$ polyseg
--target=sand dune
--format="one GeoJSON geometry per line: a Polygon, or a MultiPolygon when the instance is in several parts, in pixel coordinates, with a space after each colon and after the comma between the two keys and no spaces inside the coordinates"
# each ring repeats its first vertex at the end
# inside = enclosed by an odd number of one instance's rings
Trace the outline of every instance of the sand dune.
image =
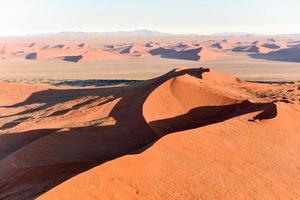
{"type": "Polygon", "coordinates": [[[225,42],[219,42],[212,44],[213,49],[214,48],[226,50],[231,49],[233,48],[232,44],[228,43],[227,39],[225,42]]]}
{"type": "Polygon", "coordinates": [[[36,43],[34,42],[28,45],[29,49],[30,48],[34,47],[36,43]]]}
{"type": "Polygon", "coordinates": [[[0,94],[0,106],[12,104],[15,104],[19,102],[25,101],[32,93],[37,92],[43,90],[49,89],[49,86],[47,85],[39,85],[37,84],[33,85],[29,84],[20,84],[6,83],[0,82],[1,93],[0,94]]]}
{"type": "Polygon", "coordinates": [[[34,60],[60,60],[68,62],[72,62],[76,63],[81,62],[87,62],[92,61],[103,60],[116,59],[124,57],[124,56],[120,54],[116,54],[99,49],[87,48],[86,49],[84,46],[79,49],[75,48],[64,48],[66,49],[49,48],[44,50],[40,50],[36,52],[32,52],[28,53],[25,57],[25,59],[34,60]]]}
{"type": "Polygon", "coordinates": [[[256,46],[256,45],[253,45],[249,46],[239,46],[232,49],[233,52],[255,52],[253,53],[259,52],[259,47],[256,46]]]}
{"type": "Polygon", "coordinates": [[[61,59],[65,61],[71,62],[75,62],[75,63],[81,60],[83,57],[82,55],[76,55],[72,56],[68,56],[60,57],[57,59],[61,59]]]}
{"type": "Polygon", "coordinates": [[[278,49],[281,47],[279,45],[272,43],[265,43],[261,45],[263,47],[273,49],[278,49]]]}
{"type": "Polygon", "coordinates": [[[78,46],[78,47],[83,48],[85,45],[85,43],[80,43],[78,46]]]}
{"type": "Polygon", "coordinates": [[[65,45],[63,44],[60,44],[56,45],[50,48],[55,49],[61,49],[65,47],[65,45]]]}
{"type": "Polygon", "coordinates": [[[130,47],[127,47],[121,51],[119,52],[122,54],[129,54],[131,50],[132,46],[128,46],[130,47]]]}
{"type": "Polygon", "coordinates": [[[198,55],[200,56],[200,61],[205,61],[220,60],[232,57],[233,56],[231,56],[224,52],[216,51],[213,50],[207,47],[202,47],[201,51],[198,55]]]}
{"type": "Polygon", "coordinates": [[[178,50],[166,48],[162,48],[162,47],[149,51],[150,54],[156,56],[154,55],[159,55],[163,58],[178,59],[188,60],[199,61],[205,61],[221,59],[227,56],[225,53],[217,52],[212,50],[207,47],[192,48],[184,46],[183,50],[178,50]]]}
{"type": "Polygon", "coordinates": [[[220,49],[223,49],[223,47],[219,41],[218,43],[216,43],[212,44],[212,47],[220,49]]]}
{"type": "Polygon", "coordinates": [[[188,60],[198,61],[200,59],[199,52],[201,52],[202,48],[191,49],[187,50],[183,50],[177,51],[177,50],[160,47],[161,48],[154,49],[149,52],[152,55],[158,55],[162,57],[163,58],[179,59],[188,60]]]}
{"type": "Polygon", "coordinates": [[[149,48],[154,47],[152,42],[148,42],[150,43],[144,44],[146,45],[144,46],[149,48]]]}
{"type": "Polygon", "coordinates": [[[300,109],[299,105],[300,93],[296,84],[284,85],[268,85],[249,83],[202,68],[191,69],[177,68],[162,76],[129,87],[83,88],[34,86],[21,85],[28,93],[20,99],[14,97],[18,92],[18,84],[4,84],[0,86],[10,101],[1,102],[0,135],[0,199],[34,198],[46,192],[40,199],[108,198],[125,199],[139,198],[150,199],[175,199],[214,198],[231,199],[238,197],[249,199],[261,197],[272,199],[274,194],[293,199],[300,194],[297,172],[299,163],[299,127],[300,109]],[[287,99],[282,99],[284,93],[287,99]],[[10,90],[14,86],[17,90],[10,90]]]}
{"type": "Polygon", "coordinates": [[[25,59],[32,60],[38,59],[37,58],[37,53],[35,52],[31,53],[30,53],[25,56],[25,59]]]}
{"type": "Polygon", "coordinates": [[[84,62],[86,62],[98,60],[102,60],[119,59],[124,58],[124,55],[116,54],[109,52],[97,49],[92,50],[88,51],[87,51],[81,55],[83,56],[81,60],[79,61],[84,62]]]}
{"type": "Polygon", "coordinates": [[[252,58],[269,60],[276,61],[294,62],[300,62],[300,49],[296,47],[297,48],[289,48],[281,49],[276,51],[272,51],[268,53],[263,53],[250,55],[252,58]]]}

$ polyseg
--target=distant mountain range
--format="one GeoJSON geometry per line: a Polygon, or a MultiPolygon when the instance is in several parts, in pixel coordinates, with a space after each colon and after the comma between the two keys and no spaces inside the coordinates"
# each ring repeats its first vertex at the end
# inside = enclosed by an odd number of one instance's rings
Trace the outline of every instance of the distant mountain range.
{"type": "Polygon", "coordinates": [[[183,34],[165,33],[157,31],[154,31],[146,29],[137,29],[139,30],[127,31],[122,31],[102,32],[91,32],[71,31],[67,31],[56,33],[33,34],[27,36],[53,36],[53,35],[65,37],[69,37],[88,36],[129,36],[127,37],[134,36],[144,36],[149,37],[154,36],[158,37],[169,36],[214,36],[218,37],[239,36],[243,37],[252,36],[300,36],[300,34],[275,34],[265,35],[249,33],[241,32],[226,32],[214,33],[209,35],[193,34],[183,34]]]}
{"type": "Polygon", "coordinates": [[[213,36],[248,36],[257,35],[255,34],[250,33],[238,32],[223,32],[221,33],[215,33],[210,35],[213,36]]]}
{"type": "MultiPolygon", "coordinates": [[[[141,30],[125,31],[105,32],[60,32],[56,35],[67,36],[76,35],[74,36],[82,35],[90,35],[109,36],[170,36],[183,35],[198,36],[201,34],[180,34],[166,33],[144,29],[139,29],[141,30]]],[[[212,36],[248,36],[255,35],[250,33],[232,32],[225,32],[223,33],[216,33],[209,35],[212,36]]]]}
{"type": "Polygon", "coordinates": [[[109,36],[169,36],[174,35],[176,34],[164,33],[156,31],[153,31],[145,29],[139,29],[141,30],[128,31],[124,31],[106,32],[60,32],[55,35],[64,36],[70,36],[74,35],[75,36],[86,35],[90,35],[109,36]]]}

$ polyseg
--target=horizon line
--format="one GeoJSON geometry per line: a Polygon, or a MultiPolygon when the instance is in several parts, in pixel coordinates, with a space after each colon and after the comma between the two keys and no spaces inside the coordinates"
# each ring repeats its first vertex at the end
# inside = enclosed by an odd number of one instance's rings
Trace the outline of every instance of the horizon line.
{"type": "Polygon", "coordinates": [[[132,30],[126,30],[98,31],[94,31],[72,30],[65,30],[53,32],[38,32],[34,33],[14,34],[6,34],[0,35],[0,37],[20,37],[41,36],[53,35],[66,34],[103,34],[101,35],[110,34],[116,34],[115,36],[117,36],[117,34],[133,34],[132,36],[137,36],[140,35],[144,34],[143,36],[156,36],[160,35],[171,36],[213,36],[217,37],[228,36],[272,36],[293,35],[300,35],[300,33],[259,33],[251,32],[253,33],[245,32],[239,32],[231,31],[225,32],[203,33],[174,33],[154,30],[148,29],[130,29],[132,30]],[[135,35],[134,34],[135,32],[137,34],[135,35]],[[149,35],[146,34],[148,32],[149,35]],[[140,32],[140,34],[137,33],[140,32]]]}

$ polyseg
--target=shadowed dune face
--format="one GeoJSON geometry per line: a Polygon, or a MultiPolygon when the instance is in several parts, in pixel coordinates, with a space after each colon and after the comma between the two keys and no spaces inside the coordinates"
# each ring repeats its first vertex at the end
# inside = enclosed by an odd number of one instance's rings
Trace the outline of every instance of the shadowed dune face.
{"type": "Polygon", "coordinates": [[[54,49],[61,49],[65,47],[65,45],[63,44],[58,44],[60,45],[56,45],[50,48],[54,49]]]}
{"type": "Polygon", "coordinates": [[[300,48],[285,48],[287,49],[282,49],[263,54],[264,53],[257,54],[253,54],[249,55],[251,58],[269,60],[278,61],[295,62],[300,62],[300,48]]]}
{"type": "Polygon", "coordinates": [[[216,43],[211,46],[218,49],[223,49],[222,45],[220,43],[216,43]]]}
{"type": "Polygon", "coordinates": [[[28,48],[30,48],[34,47],[36,43],[34,42],[30,44],[29,43],[28,48]]]}
{"type": "Polygon", "coordinates": [[[236,47],[231,50],[234,52],[259,52],[259,47],[258,47],[254,45],[250,46],[244,46],[236,47]]]}
{"type": "Polygon", "coordinates": [[[38,59],[37,58],[37,54],[35,51],[34,53],[30,53],[27,55],[26,55],[25,59],[32,60],[38,59]]]}
{"type": "Polygon", "coordinates": [[[180,43],[174,46],[176,48],[183,49],[190,48],[190,46],[186,44],[182,43],[180,43]]]}
{"type": "Polygon", "coordinates": [[[151,48],[153,47],[153,44],[150,42],[144,45],[146,46],[144,47],[151,48]]]}
{"type": "MultiPolygon", "coordinates": [[[[191,129],[224,121],[231,118],[253,112],[259,111],[263,113],[269,113],[270,118],[276,117],[276,106],[272,103],[251,103],[248,101],[243,101],[232,94],[228,93],[225,95],[208,85],[200,79],[192,77],[189,75],[182,75],[169,80],[163,84],[159,86],[156,90],[151,93],[144,104],[143,111],[145,119],[156,133],[162,136],[171,133],[191,129]]],[[[263,120],[263,117],[257,117],[253,120],[258,119],[263,120]]],[[[261,116],[268,116],[268,114],[261,114],[261,116]]]]}
{"type": "Polygon", "coordinates": [[[83,48],[85,45],[85,43],[82,43],[78,45],[78,47],[83,48]]]}
{"type": "Polygon", "coordinates": [[[272,43],[266,43],[260,46],[262,46],[263,47],[273,49],[278,49],[281,47],[279,45],[272,43]]]}
{"type": "Polygon", "coordinates": [[[119,53],[123,54],[129,54],[132,47],[132,46],[126,48],[119,53]]]}
{"type": "Polygon", "coordinates": [[[200,48],[185,50],[177,51],[173,49],[168,49],[160,47],[161,48],[154,49],[149,52],[152,55],[159,55],[163,58],[178,59],[188,60],[199,61],[200,57],[198,54],[201,52],[202,48],[200,48]]]}
{"type": "Polygon", "coordinates": [[[256,116],[252,119],[249,119],[249,121],[262,120],[275,118],[277,114],[277,109],[275,104],[264,103],[258,104],[252,104],[246,101],[238,104],[227,105],[223,106],[204,106],[196,108],[191,110],[185,114],[178,116],[172,118],[154,121],[149,122],[149,125],[160,134],[164,135],[176,132],[188,130],[193,129],[212,124],[221,122],[244,114],[251,113],[257,111],[262,112],[256,116]]]}
{"type": "Polygon", "coordinates": [[[75,62],[75,63],[81,60],[83,57],[82,55],[79,55],[75,56],[66,56],[61,58],[65,61],[71,62],[75,62]]]}

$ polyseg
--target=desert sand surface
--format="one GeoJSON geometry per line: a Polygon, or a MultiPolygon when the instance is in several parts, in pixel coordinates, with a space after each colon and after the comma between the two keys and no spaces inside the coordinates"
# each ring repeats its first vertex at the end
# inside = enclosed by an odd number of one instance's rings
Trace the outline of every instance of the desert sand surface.
{"type": "Polygon", "coordinates": [[[192,199],[297,199],[300,195],[300,64],[300,37],[296,35],[268,36],[187,36],[177,35],[128,37],[85,34],[64,33],[38,36],[0,38],[0,199],[192,199]]]}
{"type": "Polygon", "coordinates": [[[160,76],[133,84],[102,87],[76,87],[41,84],[9,83],[0,83],[0,199],[151,199],[298,199],[300,195],[300,82],[267,84],[246,82],[236,77],[223,74],[207,68],[176,68],[160,76]]]}
{"type": "Polygon", "coordinates": [[[0,80],[8,82],[43,83],[49,83],[60,80],[113,79],[147,79],[154,78],[170,70],[175,66],[198,67],[206,67],[223,73],[232,75],[244,80],[259,81],[298,81],[300,76],[300,39],[299,35],[275,36],[258,36],[254,35],[244,36],[183,36],[179,35],[161,36],[131,36],[109,36],[86,34],[64,33],[66,34],[54,34],[38,36],[0,38],[0,80]]]}

